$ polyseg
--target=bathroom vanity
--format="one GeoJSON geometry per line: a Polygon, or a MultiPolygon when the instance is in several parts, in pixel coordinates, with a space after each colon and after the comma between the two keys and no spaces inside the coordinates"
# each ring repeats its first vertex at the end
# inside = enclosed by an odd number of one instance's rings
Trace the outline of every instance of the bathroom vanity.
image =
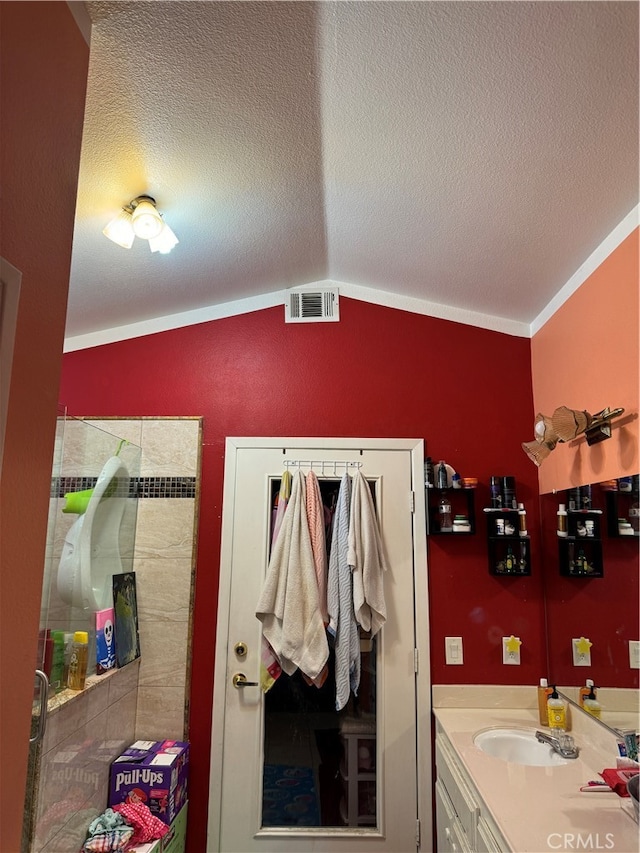
{"type": "Polygon", "coordinates": [[[492,816],[479,794],[472,780],[441,727],[437,723],[435,749],[436,772],[435,791],[435,802],[437,845],[437,853],[457,853],[457,851],[483,851],[483,853],[499,853],[510,849],[501,834],[492,816]]]}
{"type": "Polygon", "coordinates": [[[579,788],[589,781],[599,779],[599,771],[615,766],[615,740],[590,720],[577,720],[572,733],[580,750],[579,758],[545,766],[531,766],[504,760],[487,754],[474,743],[474,738],[482,729],[497,728],[539,730],[537,710],[532,707],[438,707],[434,701],[436,779],[435,786],[437,853],[510,853],[541,853],[554,850],[583,849],[611,850],[615,853],[637,853],[639,828],[633,817],[630,802],[613,792],[583,793],[579,788]]]}

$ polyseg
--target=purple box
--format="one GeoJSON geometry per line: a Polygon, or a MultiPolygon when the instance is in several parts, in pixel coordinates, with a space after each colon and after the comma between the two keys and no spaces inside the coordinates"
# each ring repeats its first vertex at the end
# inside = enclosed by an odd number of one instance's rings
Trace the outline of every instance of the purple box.
{"type": "Polygon", "coordinates": [[[150,741],[136,741],[117,758],[111,764],[108,806],[112,807],[127,802],[144,802],[153,814],[167,824],[171,824],[187,799],[187,791],[189,756],[189,743],[167,740],[158,742],[150,741]]]}

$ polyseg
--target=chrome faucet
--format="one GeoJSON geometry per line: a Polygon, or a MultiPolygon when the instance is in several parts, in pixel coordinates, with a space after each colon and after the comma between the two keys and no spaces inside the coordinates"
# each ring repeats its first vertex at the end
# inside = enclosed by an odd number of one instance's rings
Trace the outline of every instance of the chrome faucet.
{"type": "Polygon", "coordinates": [[[537,740],[541,743],[545,743],[552,747],[553,750],[566,759],[576,759],[579,754],[579,748],[575,746],[574,740],[572,736],[562,733],[557,737],[549,735],[540,731],[536,731],[535,735],[537,740]]]}

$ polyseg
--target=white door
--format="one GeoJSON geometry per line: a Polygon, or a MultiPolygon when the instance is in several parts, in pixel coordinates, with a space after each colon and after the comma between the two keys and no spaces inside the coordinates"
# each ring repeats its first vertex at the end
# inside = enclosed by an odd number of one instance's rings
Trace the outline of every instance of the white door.
{"type": "Polygon", "coordinates": [[[428,849],[431,842],[430,789],[431,767],[430,748],[426,558],[421,440],[293,439],[227,439],[213,725],[208,850],[222,853],[334,851],[405,853],[419,849],[420,832],[428,849]],[[387,621],[370,648],[363,638],[363,679],[358,696],[341,713],[329,706],[321,691],[283,675],[266,695],[259,686],[235,687],[232,678],[239,672],[250,682],[260,681],[261,624],[254,615],[268,563],[272,503],[285,463],[297,462],[304,473],[312,466],[325,489],[337,488],[344,471],[358,468],[374,487],[375,501],[390,568],[385,577],[387,621]],[[301,696],[302,709],[293,706],[301,696]]]}

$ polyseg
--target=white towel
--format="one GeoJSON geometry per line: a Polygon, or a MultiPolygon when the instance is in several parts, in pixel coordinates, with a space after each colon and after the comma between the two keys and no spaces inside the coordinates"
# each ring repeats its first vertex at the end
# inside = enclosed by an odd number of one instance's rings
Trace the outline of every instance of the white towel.
{"type": "Polygon", "coordinates": [[[386,620],[386,610],[383,580],[383,571],[387,569],[387,563],[370,488],[364,476],[359,470],[354,478],[351,505],[348,541],[348,561],[353,573],[353,591],[355,618],[360,626],[374,637],[386,620]]]}
{"type": "Polygon", "coordinates": [[[263,633],[278,657],[284,671],[291,676],[298,668],[312,680],[320,674],[328,658],[329,652],[323,620],[319,609],[317,580],[306,514],[305,486],[302,474],[298,470],[293,478],[291,494],[278,536],[273,549],[261,595],[257,606],[256,615],[263,625],[263,633]]]}
{"type": "Polygon", "coordinates": [[[353,608],[352,574],[348,561],[349,512],[351,494],[351,481],[347,473],[342,478],[333,521],[332,543],[329,559],[328,589],[327,600],[330,623],[328,629],[335,639],[336,710],[341,710],[346,704],[349,698],[350,689],[357,695],[360,679],[360,651],[358,631],[353,608]]]}

